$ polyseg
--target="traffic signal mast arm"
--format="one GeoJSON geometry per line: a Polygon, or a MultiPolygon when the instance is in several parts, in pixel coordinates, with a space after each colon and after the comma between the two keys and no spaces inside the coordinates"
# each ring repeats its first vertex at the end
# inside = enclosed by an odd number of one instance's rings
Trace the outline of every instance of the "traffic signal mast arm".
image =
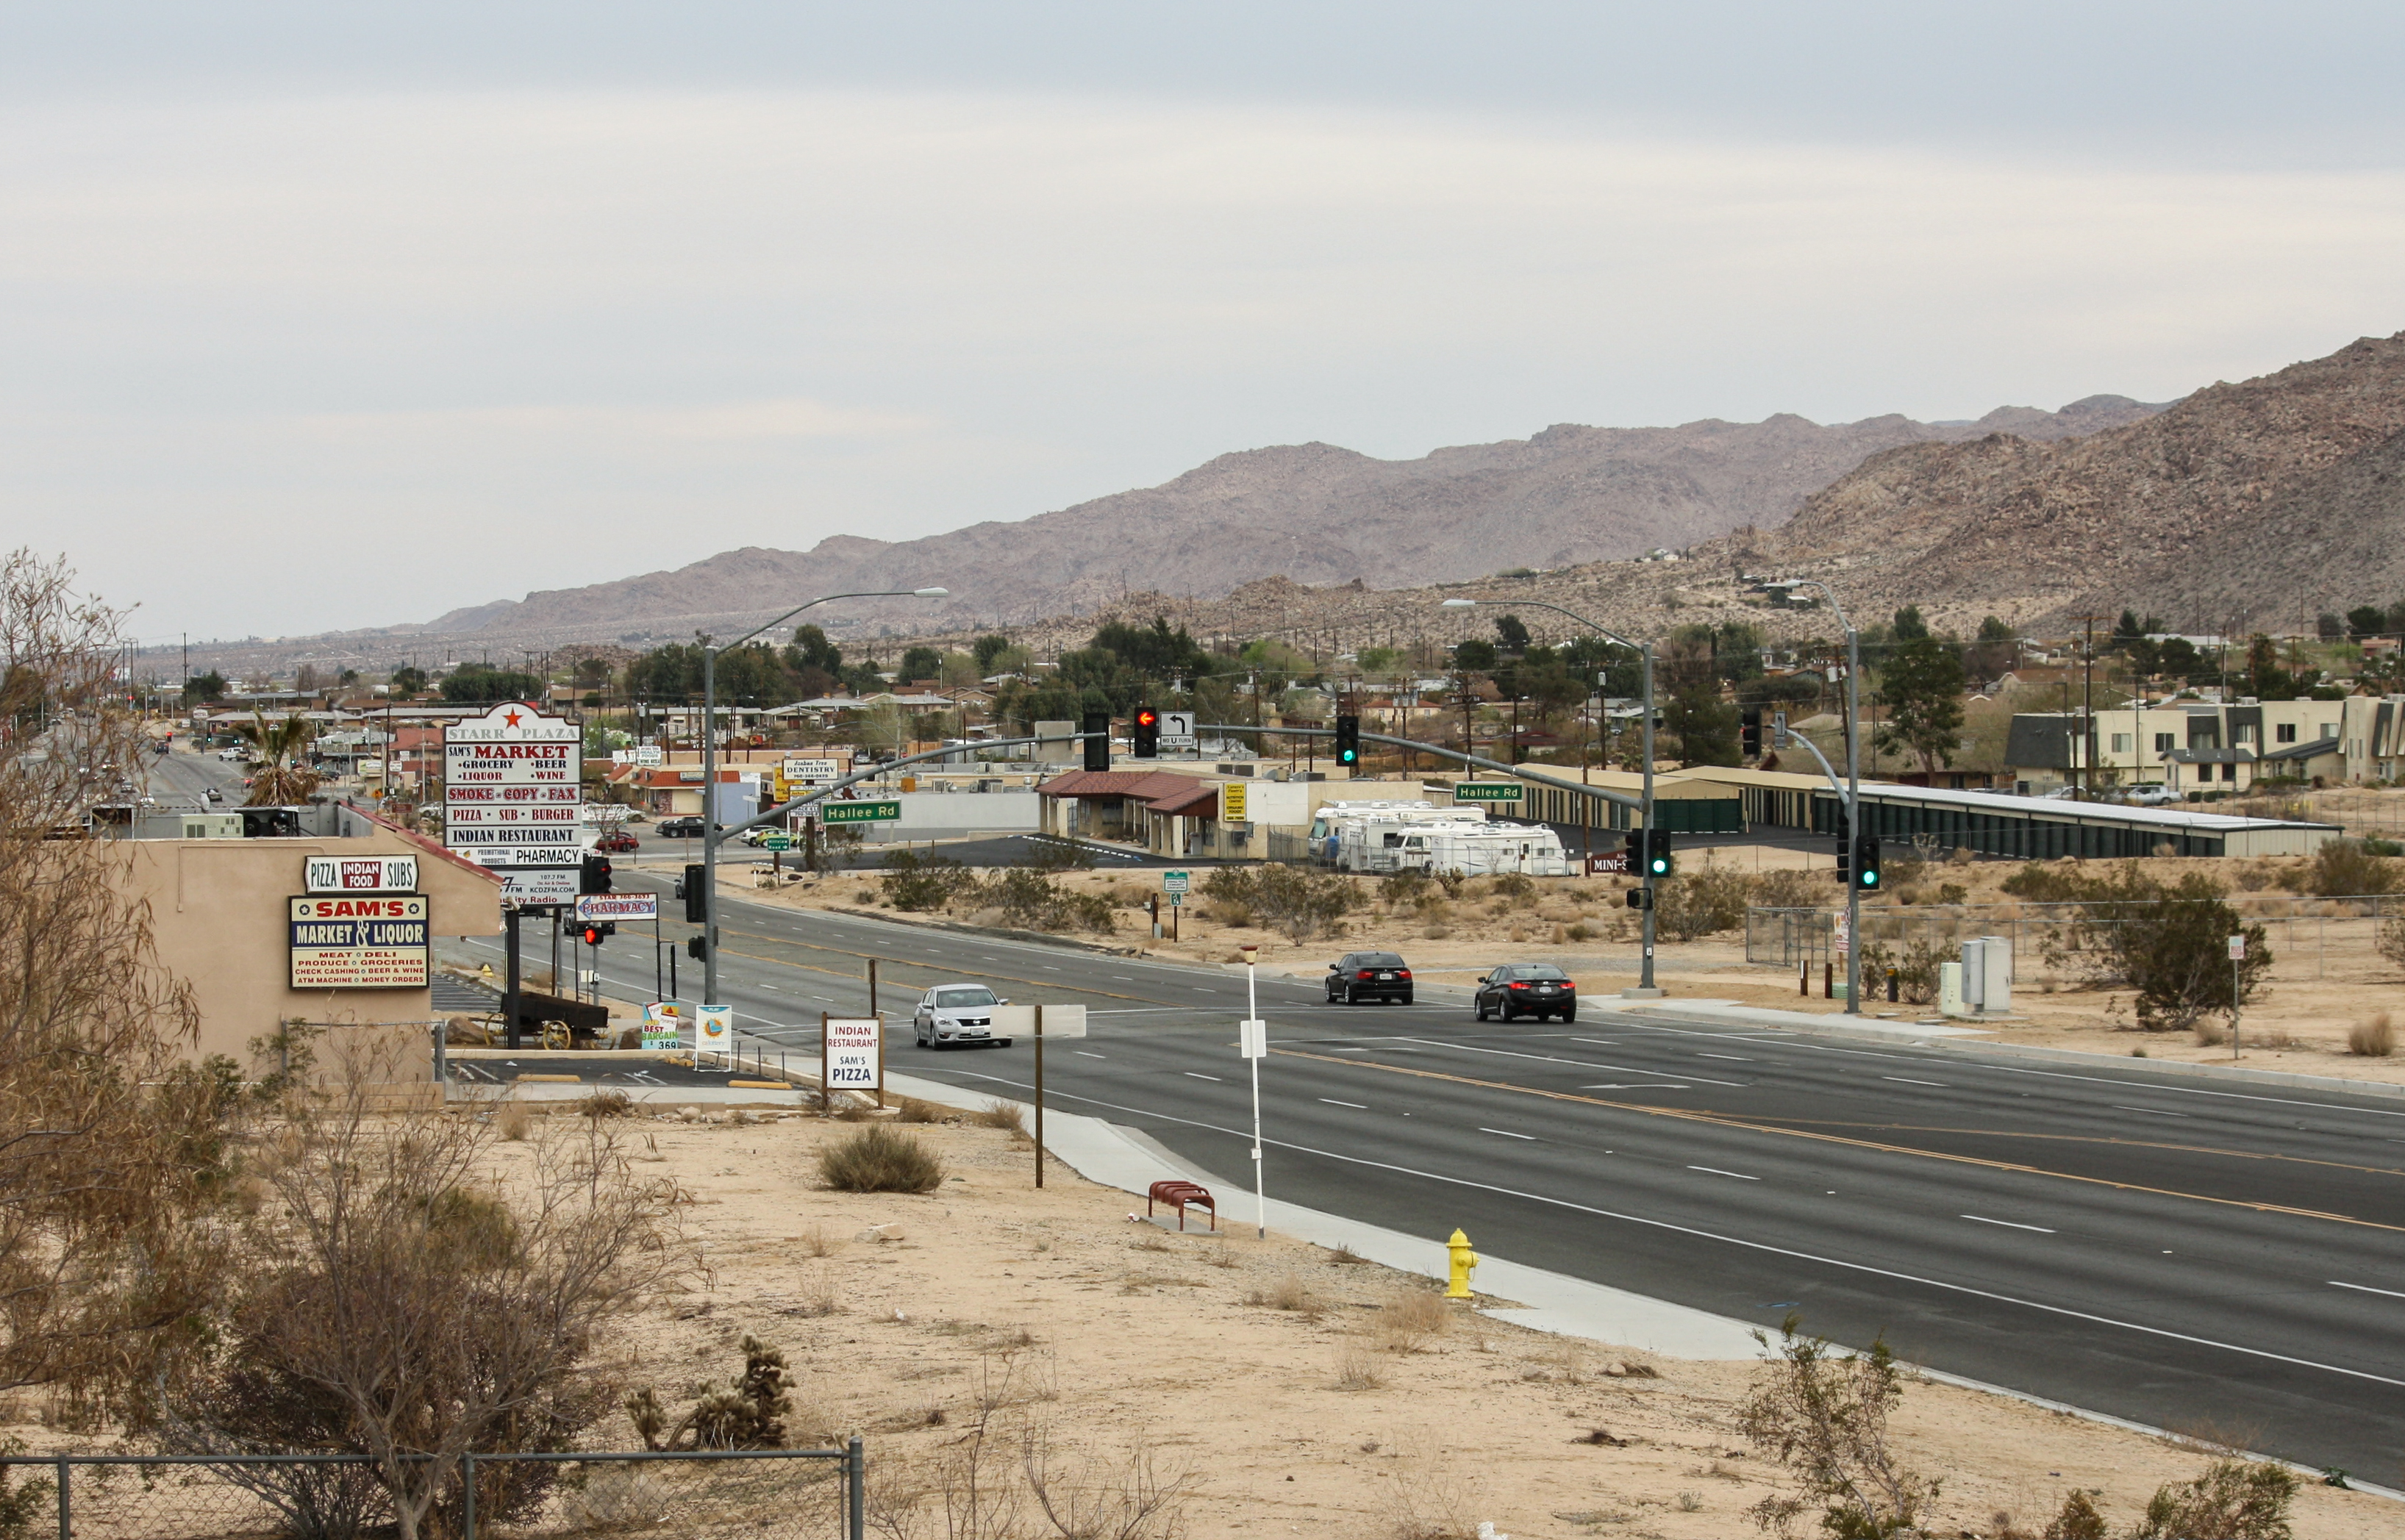
{"type": "MultiPolygon", "coordinates": [[[[873,779],[900,767],[922,762],[959,756],[964,750],[957,745],[891,760],[842,778],[717,832],[720,844],[753,828],[780,822],[786,815],[859,782],[873,779]]],[[[1079,740],[1094,735],[1076,733],[1054,737],[1024,737],[977,741],[972,748],[979,749],[1079,740]]]]}
{"type": "MultiPolygon", "coordinates": [[[[1636,811],[1642,811],[1640,799],[1601,788],[1560,781],[1526,773],[1521,767],[1428,743],[1384,735],[1363,732],[1358,735],[1362,741],[1387,744],[1504,773],[1519,780],[1554,790],[1575,791],[1636,811]]],[[[1224,724],[1198,723],[1196,730],[1232,734],[1333,736],[1333,729],[1255,726],[1251,724],[1224,724]]]]}

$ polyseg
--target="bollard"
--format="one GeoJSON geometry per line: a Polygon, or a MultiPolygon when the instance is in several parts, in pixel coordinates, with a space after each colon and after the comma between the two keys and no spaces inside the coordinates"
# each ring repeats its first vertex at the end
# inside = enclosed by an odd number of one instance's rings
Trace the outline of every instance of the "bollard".
{"type": "Polygon", "coordinates": [[[1900,1002],[1900,971],[1892,965],[1887,971],[1887,1001],[1892,1003],[1900,1002]]]}
{"type": "Polygon", "coordinates": [[[1809,963],[1807,958],[1799,966],[1799,997],[1809,998],[1809,963]]]}
{"type": "Polygon", "coordinates": [[[1470,1275],[1479,1261],[1466,1235],[1457,1227],[1447,1242],[1450,1264],[1450,1281],[1444,1296],[1448,1298],[1468,1299],[1473,1297],[1470,1284],[1470,1275]]]}

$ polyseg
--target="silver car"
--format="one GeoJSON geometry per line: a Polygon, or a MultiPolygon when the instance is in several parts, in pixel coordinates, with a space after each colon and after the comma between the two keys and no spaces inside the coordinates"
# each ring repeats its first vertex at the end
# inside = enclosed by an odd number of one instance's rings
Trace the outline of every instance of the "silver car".
{"type": "Polygon", "coordinates": [[[992,1043],[1008,1047],[1013,1040],[992,1036],[992,1007],[1006,1003],[986,987],[970,985],[943,986],[926,991],[914,1013],[914,1043],[922,1048],[971,1043],[992,1043]]]}

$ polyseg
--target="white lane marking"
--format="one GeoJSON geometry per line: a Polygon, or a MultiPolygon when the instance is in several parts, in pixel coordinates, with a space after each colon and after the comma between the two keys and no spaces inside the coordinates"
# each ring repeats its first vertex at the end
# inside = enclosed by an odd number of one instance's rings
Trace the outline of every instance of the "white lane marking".
{"type": "Polygon", "coordinates": [[[1964,1213],[1958,1216],[1967,1220],[1989,1225],[2046,1234],[2059,1233],[2054,1229],[2046,1227],[1998,1220],[1977,1215],[1964,1213]]]}
{"type": "Polygon", "coordinates": [[[1698,1052],[1697,1057],[1749,1062],[1756,1061],[1745,1056],[1735,1056],[1705,1052],[1698,1052]]]}
{"type": "MultiPolygon", "coordinates": [[[[1552,1056],[1476,1047],[1469,1044],[1432,1043],[1428,1040],[1415,1040],[1439,1049],[1448,1048],[1461,1052],[1529,1059],[1540,1062],[1561,1064],[1578,1068],[1602,1069],[1610,1071],[1641,1073],[1655,1072],[1638,1067],[1565,1059],[1552,1056]]],[[[1691,1080],[1737,1088],[1745,1088],[1750,1083],[1728,1082],[1690,1075],[1691,1080]]],[[[1415,1051],[1399,1048],[1394,1051],[1415,1051]]]]}
{"type": "Polygon", "coordinates": [[[2331,1286],[2356,1291],[2385,1295],[2391,1297],[2405,1298],[2405,1293],[2335,1281],[2328,1281],[2331,1286]]]}
{"type": "Polygon", "coordinates": [[[1089,1057],[1100,1058],[1104,1058],[1106,1056],[1083,1050],[1077,1050],[1073,1052],[1078,1057],[1089,1057]]]}
{"type": "Polygon", "coordinates": [[[1347,1101],[1338,1100],[1334,1099],[1319,1098],[1319,1101],[1325,1104],[1336,1105],[1359,1110],[1368,1110],[1367,1104],[1355,1103],[1347,1101]]]}
{"type": "Polygon", "coordinates": [[[1759,1177],[1695,1165],[1690,1165],[1685,1169],[1748,1181],[1760,1181],[1759,1177]]]}
{"type": "Polygon", "coordinates": [[[780,992],[778,987],[762,983],[758,987],[767,990],[780,992]]]}
{"type": "Polygon", "coordinates": [[[1530,1141],[1536,1141],[1536,1136],[1530,1136],[1505,1130],[1496,1129],[1481,1127],[1478,1131],[1530,1141]]]}
{"type": "Polygon", "coordinates": [[[1665,1083],[1604,1083],[1579,1086],[1582,1089],[1687,1089],[1692,1087],[1686,1084],[1665,1083]]]}
{"type": "Polygon", "coordinates": [[[1046,964],[1048,965],[1039,965],[1047,971],[1053,971],[1057,972],[1062,971],[1058,966],[1046,964]]]}
{"type": "Polygon", "coordinates": [[[1222,1077],[1217,1077],[1192,1071],[1184,1071],[1188,1078],[1200,1078],[1216,1082],[1220,1081],[1222,1077]]]}
{"type": "Polygon", "coordinates": [[[1361,1053],[1371,1051],[1366,1048],[1356,1046],[1331,1047],[1329,1052],[1341,1053],[1361,1053]]]}
{"type": "Polygon", "coordinates": [[[1951,1088],[1945,1083],[1939,1083],[1897,1076],[1881,1076],[1883,1080],[1897,1083],[1909,1084],[1938,1088],[1951,1088]]]}
{"type": "Polygon", "coordinates": [[[1132,977],[1129,975],[1109,975],[1116,980],[1126,982],[1134,982],[1132,977]]]}
{"type": "Polygon", "coordinates": [[[2193,1114],[2173,1113],[2155,1109],[2117,1104],[2112,1104],[2116,1110],[2124,1110],[2157,1115],[2183,1118],[2189,1117],[2193,1114]]]}

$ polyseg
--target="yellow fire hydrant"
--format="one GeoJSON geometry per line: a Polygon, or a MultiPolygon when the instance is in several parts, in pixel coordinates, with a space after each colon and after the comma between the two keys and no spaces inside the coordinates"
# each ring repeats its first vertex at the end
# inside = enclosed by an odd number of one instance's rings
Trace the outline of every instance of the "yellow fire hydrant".
{"type": "Polygon", "coordinates": [[[1470,1275],[1480,1260],[1471,1249],[1471,1244],[1462,1230],[1456,1228],[1447,1243],[1450,1260],[1450,1280],[1444,1297],[1465,1299],[1473,1297],[1470,1286],[1470,1275]]]}

